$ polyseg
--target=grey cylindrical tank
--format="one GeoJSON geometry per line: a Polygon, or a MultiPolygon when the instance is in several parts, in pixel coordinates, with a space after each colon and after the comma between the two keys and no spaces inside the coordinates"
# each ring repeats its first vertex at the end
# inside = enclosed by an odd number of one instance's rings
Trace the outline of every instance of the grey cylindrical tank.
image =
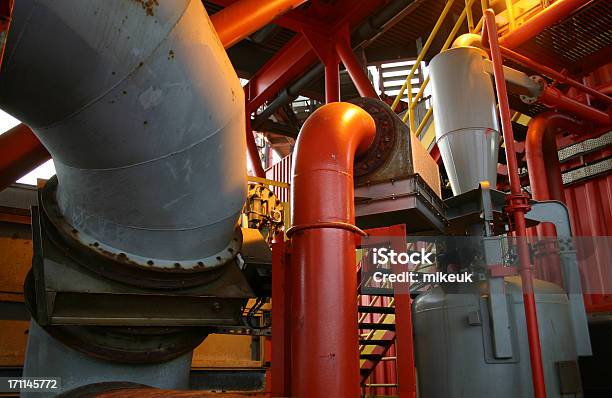
{"type": "MultiPolygon", "coordinates": [[[[489,321],[490,315],[486,283],[464,284],[435,288],[417,298],[413,307],[416,364],[421,398],[458,398],[462,397],[479,398],[512,398],[533,396],[532,380],[520,277],[507,277],[505,283],[509,312],[513,358],[498,359],[493,353],[489,321]]],[[[540,329],[541,346],[548,397],[582,397],[581,393],[561,395],[558,363],[577,360],[567,297],[562,289],[552,283],[536,280],[535,285],[538,320],[540,329]]]]}
{"type": "Polygon", "coordinates": [[[434,57],[428,67],[432,84],[432,99],[437,143],[455,196],[477,187],[481,181],[488,180],[494,188],[496,184],[499,141],[500,137],[495,98],[491,78],[483,69],[482,50],[472,47],[459,47],[442,52],[434,57]]]}

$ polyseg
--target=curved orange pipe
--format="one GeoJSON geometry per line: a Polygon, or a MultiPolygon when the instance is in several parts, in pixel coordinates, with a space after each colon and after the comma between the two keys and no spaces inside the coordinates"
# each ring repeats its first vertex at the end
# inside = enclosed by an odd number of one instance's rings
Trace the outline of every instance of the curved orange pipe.
{"type": "Polygon", "coordinates": [[[373,141],[376,130],[375,122],[368,113],[356,105],[336,101],[321,107],[307,119],[298,137],[293,159],[292,204],[293,228],[287,233],[291,236],[292,254],[291,381],[291,395],[297,397],[358,397],[360,393],[357,311],[355,298],[357,283],[355,248],[353,166],[355,156],[364,153],[373,141]]]}
{"type": "Polygon", "coordinates": [[[529,122],[527,135],[525,143],[525,152],[532,195],[535,200],[553,200],[564,201],[563,185],[556,143],[556,132],[562,130],[577,133],[585,128],[585,124],[561,113],[548,112],[540,114],[529,122]]]}

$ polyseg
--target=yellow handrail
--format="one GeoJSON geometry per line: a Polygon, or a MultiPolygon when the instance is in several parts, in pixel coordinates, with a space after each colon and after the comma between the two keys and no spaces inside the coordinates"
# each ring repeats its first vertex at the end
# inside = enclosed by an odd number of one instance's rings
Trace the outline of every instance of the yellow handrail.
{"type": "MultiPolygon", "coordinates": [[[[411,97],[411,85],[409,80],[411,77],[409,73],[407,81],[407,85],[410,87],[410,91],[408,97],[409,108],[403,118],[404,122],[410,121],[410,130],[418,136],[431,116],[431,107],[417,128],[415,125],[415,119],[414,110],[419,100],[422,96],[426,87],[430,81],[429,77],[426,78],[414,99],[411,97]]],[[[475,0],[466,0],[466,5],[463,11],[455,23],[449,35],[443,45],[440,51],[444,51],[450,47],[458,32],[468,15],[471,15],[471,8],[475,0]]],[[[427,50],[424,49],[416,60],[420,63],[418,60],[423,58],[427,50]]],[[[403,94],[401,91],[395,101],[399,102],[403,94]]],[[[452,4],[452,0],[448,2],[452,4]]],[[[417,64],[412,67],[414,68],[417,64]]]]}
{"type": "MultiPolygon", "coordinates": [[[[421,51],[409,73],[396,98],[391,107],[392,111],[396,109],[405,91],[407,86],[410,85],[410,81],[414,75],[416,70],[425,56],[434,39],[442,25],[454,2],[454,0],[449,0],[446,4],[444,8],[432,30],[421,51]]],[[[411,100],[411,92],[409,92],[408,98],[410,103],[411,100]]]]}

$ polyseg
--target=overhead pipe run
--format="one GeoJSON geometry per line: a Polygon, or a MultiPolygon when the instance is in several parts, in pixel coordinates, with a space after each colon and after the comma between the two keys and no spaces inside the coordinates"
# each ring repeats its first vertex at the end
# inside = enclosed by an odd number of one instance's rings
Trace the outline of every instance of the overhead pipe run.
{"type": "Polygon", "coordinates": [[[291,191],[293,227],[288,230],[292,247],[292,272],[291,369],[292,395],[299,397],[356,397],[360,396],[359,377],[359,358],[355,296],[357,281],[355,250],[355,234],[361,232],[355,226],[353,167],[355,157],[365,152],[374,140],[376,126],[372,116],[354,104],[335,102],[319,108],[306,121],[298,137],[294,153],[291,191]]]}
{"type": "Polygon", "coordinates": [[[306,2],[308,0],[267,0],[263,2],[260,0],[240,0],[211,16],[211,20],[219,37],[225,48],[229,48],[248,36],[271,22],[277,17],[306,2]]]}
{"type": "Polygon", "coordinates": [[[558,89],[550,85],[542,78],[535,76],[535,81],[539,83],[542,88],[540,95],[536,98],[522,96],[521,99],[528,104],[537,101],[549,107],[557,109],[577,116],[583,119],[594,123],[599,126],[608,126],[612,125],[612,118],[610,114],[599,110],[593,107],[583,103],[564,94],[558,89]]]}
{"type": "Polygon", "coordinates": [[[517,48],[533,38],[550,26],[562,20],[590,1],[591,0],[557,0],[534,16],[529,21],[510,31],[499,39],[499,45],[505,47],[513,49],[517,48]]]}

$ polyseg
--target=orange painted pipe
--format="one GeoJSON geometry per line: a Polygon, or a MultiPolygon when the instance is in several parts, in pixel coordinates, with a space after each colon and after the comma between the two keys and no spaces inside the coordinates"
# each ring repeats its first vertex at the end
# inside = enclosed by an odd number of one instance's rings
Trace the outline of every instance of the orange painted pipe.
{"type": "Polygon", "coordinates": [[[357,313],[355,298],[357,283],[355,248],[355,234],[358,230],[353,225],[355,219],[353,177],[354,156],[364,153],[374,140],[376,129],[375,122],[368,113],[356,105],[340,102],[334,102],[319,108],[306,121],[298,137],[293,159],[292,202],[293,227],[287,232],[291,239],[292,254],[291,363],[291,395],[299,398],[316,397],[332,397],[355,398],[360,396],[360,385],[357,313]]]}
{"type": "Polygon", "coordinates": [[[292,9],[306,2],[306,0],[240,0],[235,3],[223,9],[210,17],[224,48],[229,48],[244,38],[265,26],[279,16],[292,9]]]}
{"type": "Polygon", "coordinates": [[[50,155],[30,129],[30,128],[23,124],[19,125],[0,135],[0,191],[4,189],[21,177],[50,159],[50,155]]]}
{"type": "Polygon", "coordinates": [[[506,47],[511,49],[515,49],[539,34],[548,27],[562,20],[582,6],[588,3],[591,0],[558,0],[541,11],[522,25],[517,28],[512,30],[499,39],[500,46],[506,47]]]}

